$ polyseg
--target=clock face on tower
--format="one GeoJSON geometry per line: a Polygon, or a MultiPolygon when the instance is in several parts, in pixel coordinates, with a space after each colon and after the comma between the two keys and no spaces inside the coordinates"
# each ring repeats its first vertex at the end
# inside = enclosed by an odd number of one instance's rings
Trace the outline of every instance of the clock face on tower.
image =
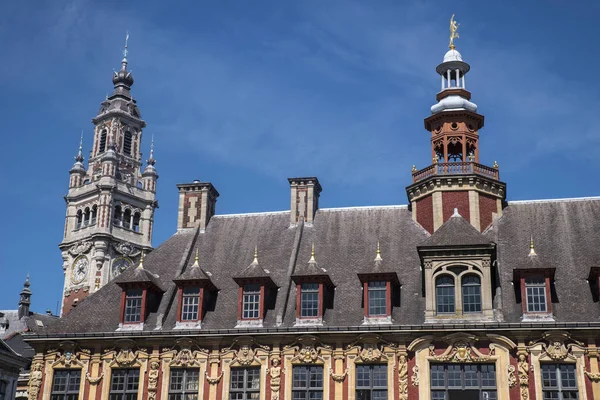
{"type": "Polygon", "coordinates": [[[117,276],[134,263],[128,258],[124,257],[120,257],[116,259],[115,259],[112,264],[112,273],[113,277],[117,276]]]}
{"type": "Polygon", "coordinates": [[[89,263],[87,257],[78,257],[74,262],[72,267],[71,280],[73,284],[78,284],[82,282],[86,278],[88,271],[89,263]]]}

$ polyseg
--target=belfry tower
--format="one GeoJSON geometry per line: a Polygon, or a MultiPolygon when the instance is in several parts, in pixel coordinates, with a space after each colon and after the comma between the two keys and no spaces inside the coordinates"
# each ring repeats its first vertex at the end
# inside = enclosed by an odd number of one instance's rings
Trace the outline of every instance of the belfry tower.
{"type": "Polygon", "coordinates": [[[83,135],[75,161],[70,171],[69,191],[65,198],[67,208],[63,239],[59,246],[62,252],[63,266],[65,277],[62,313],[66,312],[128,267],[138,262],[142,252],[151,250],[152,229],[154,213],[156,206],[156,182],[158,178],[155,166],[153,142],[146,168],[142,171],[142,154],[140,150],[143,129],[146,125],[130,92],[134,80],[131,72],[127,70],[127,39],[121,69],[113,73],[114,92],[102,102],[97,116],[92,119],[94,126],[93,144],[87,168],[84,164],[82,149],[83,135]]]}
{"type": "Polygon", "coordinates": [[[414,166],[412,173],[413,183],[406,188],[413,218],[428,231],[432,233],[451,217],[455,209],[477,229],[483,231],[490,225],[495,216],[501,216],[506,196],[506,185],[499,180],[499,169],[496,163],[491,167],[479,163],[479,131],[484,125],[484,117],[477,112],[477,105],[471,101],[471,93],[466,90],[466,76],[470,68],[456,49],[453,40],[458,37],[457,30],[458,26],[452,17],[451,22],[450,50],[445,54],[443,61],[436,69],[441,78],[441,90],[436,97],[437,103],[431,107],[431,115],[424,120],[426,129],[431,133],[432,165],[418,171],[414,166]]]}

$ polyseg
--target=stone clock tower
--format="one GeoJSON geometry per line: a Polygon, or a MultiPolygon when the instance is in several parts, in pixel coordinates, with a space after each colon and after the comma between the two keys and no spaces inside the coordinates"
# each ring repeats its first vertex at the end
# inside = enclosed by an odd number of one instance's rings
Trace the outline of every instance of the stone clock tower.
{"type": "Polygon", "coordinates": [[[142,253],[152,249],[151,244],[154,212],[157,207],[156,196],[156,182],[158,178],[154,165],[153,146],[146,166],[142,173],[142,155],[140,149],[143,129],[146,125],[130,92],[134,80],[132,74],[127,69],[127,43],[121,69],[113,74],[114,92],[102,102],[97,116],[92,119],[94,126],[93,144],[87,168],[84,164],[81,142],[75,164],[70,171],[69,191],[65,198],[67,208],[63,239],[59,246],[62,252],[63,266],[65,277],[62,313],[66,312],[128,267],[137,263],[142,253]]]}

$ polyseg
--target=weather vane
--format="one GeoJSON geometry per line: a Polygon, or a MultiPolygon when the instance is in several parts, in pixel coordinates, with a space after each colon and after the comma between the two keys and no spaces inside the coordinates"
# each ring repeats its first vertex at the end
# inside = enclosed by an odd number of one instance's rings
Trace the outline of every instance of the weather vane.
{"type": "Polygon", "coordinates": [[[127,58],[128,54],[128,44],[129,34],[127,30],[126,35],[125,46],[124,48],[123,55],[125,59],[127,58]]]}
{"type": "Polygon", "coordinates": [[[450,37],[449,48],[451,49],[455,49],[454,40],[455,39],[459,38],[458,29],[459,25],[454,19],[454,14],[453,14],[450,21],[450,37]]]}

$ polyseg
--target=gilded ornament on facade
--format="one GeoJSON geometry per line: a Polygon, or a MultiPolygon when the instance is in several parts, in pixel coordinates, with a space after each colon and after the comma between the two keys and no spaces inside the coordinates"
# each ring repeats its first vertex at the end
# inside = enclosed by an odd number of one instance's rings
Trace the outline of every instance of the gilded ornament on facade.
{"type": "Polygon", "coordinates": [[[406,354],[400,354],[398,361],[398,368],[399,390],[399,400],[408,400],[408,360],[406,354]]]}
{"type": "Polygon", "coordinates": [[[411,382],[413,386],[418,387],[419,385],[419,367],[415,365],[414,367],[413,365],[412,371],[411,382]]]}
{"type": "Polygon", "coordinates": [[[231,361],[232,364],[237,364],[243,366],[247,366],[251,365],[255,362],[260,363],[260,361],[257,357],[257,351],[262,351],[267,354],[270,350],[269,347],[257,343],[255,339],[250,337],[239,337],[234,339],[231,346],[221,350],[221,355],[225,355],[230,353],[234,353],[234,357],[231,361]]]}
{"type": "Polygon", "coordinates": [[[140,360],[140,358],[145,359],[149,356],[145,348],[137,348],[135,342],[130,339],[123,339],[115,341],[116,348],[106,349],[102,355],[102,359],[123,367],[132,365],[140,360]]]}
{"type": "Polygon", "coordinates": [[[584,370],[584,374],[589,378],[591,382],[596,382],[594,383],[600,382],[600,373],[593,373],[589,372],[586,370],[584,370]]]}
{"type": "Polygon", "coordinates": [[[192,339],[186,338],[176,340],[174,348],[164,348],[161,357],[164,358],[166,357],[171,358],[170,366],[181,367],[188,367],[199,366],[201,362],[200,357],[201,355],[208,356],[210,350],[199,348],[192,339]]]}
{"type": "Polygon", "coordinates": [[[205,372],[205,376],[208,383],[212,385],[214,385],[218,384],[221,379],[223,375],[223,371],[221,371],[221,373],[215,377],[212,377],[208,375],[208,372],[205,372]]]}
{"type": "Polygon", "coordinates": [[[155,400],[157,392],[158,378],[160,365],[157,359],[150,362],[150,369],[148,373],[148,400],[155,400]]]}
{"type": "Polygon", "coordinates": [[[529,400],[529,366],[526,353],[523,351],[518,352],[518,375],[520,390],[521,400],[529,400]]]}
{"type": "Polygon", "coordinates": [[[358,357],[361,361],[366,362],[384,361],[388,359],[382,350],[383,345],[392,349],[396,349],[395,345],[384,340],[379,335],[361,335],[356,341],[347,346],[347,350],[358,349],[358,357]]]}
{"type": "Polygon", "coordinates": [[[66,368],[79,367],[83,367],[85,363],[84,358],[86,362],[91,355],[91,351],[87,349],[82,349],[77,346],[75,342],[67,341],[59,343],[59,348],[49,350],[46,354],[47,357],[54,357],[54,361],[52,363],[52,367],[60,366],[66,368]]]}
{"type": "Polygon", "coordinates": [[[104,374],[102,371],[98,377],[92,377],[89,373],[86,373],[86,378],[90,384],[91,385],[97,385],[102,379],[104,375],[104,374]]]}
{"type": "Polygon", "coordinates": [[[508,379],[509,387],[512,388],[516,386],[517,382],[517,380],[515,376],[515,368],[514,366],[509,364],[507,370],[508,368],[508,379]]]}
{"type": "Polygon", "coordinates": [[[548,332],[544,333],[541,339],[529,342],[529,348],[538,344],[541,345],[543,351],[543,355],[548,357],[554,361],[563,361],[568,358],[573,359],[572,351],[573,347],[580,347],[583,352],[583,349],[584,344],[570,337],[570,333],[558,331],[556,332],[548,332]]]}
{"type": "Polygon", "coordinates": [[[334,373],[333,369],[330,368],[330,375],[334,382],[340,383],[344,381],[347,375],[348,371],[347,367],[346,369],[342,374],[338,374],[334,373]]]}
{"type": "MultiPolygon", "coordinates": [[[[447,348],[442,354],[438,355],[435,354],[435,346],[429,346],[429,354],[435,361],[444,362],[460,363],[481,362],[485,362],[490,360],[490,356],[481,353],[468,342],[464,341],[456,341],[447,348]]],[[[494,350],[493,344],[490,344],[490,354],[493,354],[494,350]]]]}
{"type": "Polygon", "coordinates": [[[305,363],[323,363],[322,353],[324,349],[326,351],[331,351],[331,347],[320,342],[320,341],[317,337],[308,335],[297,338],[292,344],[288,345],[283,348],[284,351],[294,350],[294,356],[291,361],[294,363],[300,362],[305,363]]]}
{"type": "Polygon", "coordinates": [[[279,356],[273,356],[271,359],[271,366],[266,370],[270,378],[271,394],[271,400],[279,400],[280,396],[281,376],[281,363],[280,365],[281,360],[279,356]]]}
{"type": "Polygon", "coordinates": [[[42,370],[43,366],[41,362],[35,362],[31,368],[30,376],[28,384],[28,395],[30,400],[37,400],[39,392],[42,382],[43,375],[42,370]]]}

